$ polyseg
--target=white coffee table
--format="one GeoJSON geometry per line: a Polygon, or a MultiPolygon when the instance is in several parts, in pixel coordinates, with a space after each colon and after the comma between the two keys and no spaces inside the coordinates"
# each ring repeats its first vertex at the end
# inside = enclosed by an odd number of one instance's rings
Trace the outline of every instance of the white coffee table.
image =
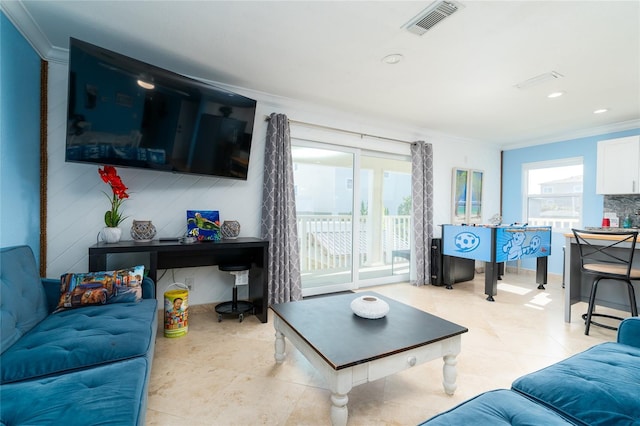
{"type": "Polygon", "coordinates": [[[275,350],[275,362],[282,363],[285,359],[285,337],[299,350],[327,381],[331,394],[331,420],[333,425],[346,425],[348,416],[348,393],[354,386],[380,379],[428,361],[440,358],[444,359],[443,374],[443,385],[445,393],[452,395],[456,388],[456,358],[461,350],[461,335],[469,329],[372,292],[312,298],[302,301],[277,304],[271,307],[275,314],[274,325],[276,331],[275,350]],[[390,306],[390,312],[383,318],[374,320],[364,319],[354,315],[350,307],[351,300],[367,294],[385,300],[390,306]]]}

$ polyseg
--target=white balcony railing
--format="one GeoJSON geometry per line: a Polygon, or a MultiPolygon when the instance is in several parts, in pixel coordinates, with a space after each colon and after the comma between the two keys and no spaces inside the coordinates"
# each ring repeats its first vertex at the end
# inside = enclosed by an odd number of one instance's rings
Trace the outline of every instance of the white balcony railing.
{"type": "MultiPolygon", "coordinates": [[[[352,262],[353,227],[351,215],[298,215],[298,231],[301,265],[301,272],[343,269],[350,269],[352,262]]],[[[391,264],[391,251],[401,249],[409,249],[410,233],[410,216],[385,216],[383,220],[382,229],[379,233],[372,229],[373,224],[368,222],[367,216],[360,218],[358,245],[358,265],[373,264],[391,264]]]]}
{"type": "Polygon", "coordinates": [[[528,226],[551,226],[553,232],[571,231],[569,229],[578,227],[580,222],[579,218],[564,218],[542,217],[535,218],[528,218],[528,226]]]}

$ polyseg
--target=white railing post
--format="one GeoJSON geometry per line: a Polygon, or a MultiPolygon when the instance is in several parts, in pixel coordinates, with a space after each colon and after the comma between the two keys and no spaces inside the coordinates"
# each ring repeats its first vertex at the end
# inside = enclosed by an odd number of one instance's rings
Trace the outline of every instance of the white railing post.
{"type": "MultiPolygon", "coordinates": [[[[298,223],[301,266],[301,271],[306,273],[325,269],[346,268],[352,260],[351,253],[348,249],[351,244],[356,244],[359,256],[358,261],[362,264],[371,260],[373,247],[377,245],[384,253],[384,260],[386,264],[391,264],[391,251],[398,249],[408,249],[410,238],[410,216],[385,216],[380,241],[370,241],[366,245],[365,252],[360,252],[360,235],[352,236],[352,215],[298,215],[298,223]],[[344,234],[351,235],[351,242],[344,238],[344,234]]],[[[371,237],[368,227],[372,226],[367,217],[361,217],[360,232],[365,232],[369,240],[371,237]]]]}

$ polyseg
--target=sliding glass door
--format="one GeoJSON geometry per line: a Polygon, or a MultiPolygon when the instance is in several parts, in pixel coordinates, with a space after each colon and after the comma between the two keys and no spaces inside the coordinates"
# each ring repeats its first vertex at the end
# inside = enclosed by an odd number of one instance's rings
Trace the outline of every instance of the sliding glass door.
{"type": "Polygon", "coordinates": [[[312,146],[293,146],[294,176],[303,290],[310,294],[351,289],[353,281],[352,268],[353,246],[352,248],[353,218],[354,152],[333,150],[312,146]],[[325,287],[325,290],[315,291],[320,287],[325,287]]]}
{"type": "Polygon", "coordinates": [[[372,153],[363,152],[360,158],[360,195],[360,224],[361,246],[363,250],[359,258],[358,271],[358,279],[361,286],[390,282],[389,278],[399,274],[408,278],[409,271],[410,249],[411,176],[411,163],[405,159],[400,160],[372,153]]]}
{"type": "Polygon", "coordinates": [[[294,175],[302,276],[303,296],[353,289],[369,285],[408,280],[410,252],[409,240],[410,196],[410,162],[408,158],[400,158],[353,149],[307,142],[296,141],[292,149],[294,165],[294,175]]]}

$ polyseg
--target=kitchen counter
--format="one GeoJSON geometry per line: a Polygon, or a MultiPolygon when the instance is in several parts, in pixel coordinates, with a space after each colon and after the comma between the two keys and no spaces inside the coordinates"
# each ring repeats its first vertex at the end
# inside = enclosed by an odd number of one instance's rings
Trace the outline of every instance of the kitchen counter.
{"type": "MultiPolygon", "coordinates": [[[[640,228],[603,228],[587,227],[583,229],[586,231],[594,230],[592,231],[607,232],[622,232],[635,231],[640,232],[640,228]]],[[[597,240],[614,240],[614,237],[598,234],[593,234],[592,239],[597,240]]],[[[567,238],[572,238],[575,240],[573,233],[566,233],[563,235],[567,238]]],[[[637,246],[640,242],[640,233],[636,241],[637,246]]]]}
{"type": "Polygon", "coordinates": [[[613,232],[618,232],[630,230],[632,231],[636,231],[640,230],[640,228],[636,227],[627,228],[621,227],[585,227],[584,230],[594,230],[605,231],[609,230],[613,232]]]}

